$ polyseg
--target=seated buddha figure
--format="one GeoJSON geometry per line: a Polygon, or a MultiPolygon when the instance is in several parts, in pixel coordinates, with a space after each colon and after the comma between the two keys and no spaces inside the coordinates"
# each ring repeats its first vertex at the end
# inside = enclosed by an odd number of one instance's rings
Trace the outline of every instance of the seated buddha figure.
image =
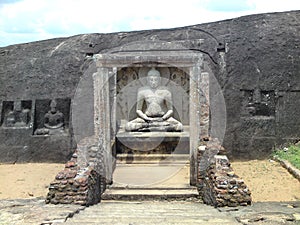
{"type": "Polygon", "coordinates": [[[45,114],[44,119],[44,126],[49,129],[56,129],[63,128],[64,122],[64,117],[63,113],[62,113],[58,110],[57,110],[56,106],[57,104],[55,100],[52,100],[50,104],[50,110],[45,114]]]}
{"type": "Polygon", "coordinates": [[[57,109],[57,102],[54,100],[53,99],[50,103],[50,109],[44,116],[44,127],[42,128],[40,128],[35,131],[35,135],[47,135],[60,134],[64,132],[64,114],[57,109]]]}
{"type": "Polygon", "coordinates": [[[165,86],[160,86],[161,82],[161,76],[159,71],[153,68],[147,73],[147,85],[139,89],[137,95],[137,107],[136,112],[138,117],[135,119],[127,123],[125,129],[127,131],[135,131],[139,132],[148,131],[162,131],[179,132],[183,130],[183,126],[182,123],[172,117],[173,113],[172,95],[170,91],[165,86]],[[144,111],[143,108],[144,103],[146,107],[144,111]]]}

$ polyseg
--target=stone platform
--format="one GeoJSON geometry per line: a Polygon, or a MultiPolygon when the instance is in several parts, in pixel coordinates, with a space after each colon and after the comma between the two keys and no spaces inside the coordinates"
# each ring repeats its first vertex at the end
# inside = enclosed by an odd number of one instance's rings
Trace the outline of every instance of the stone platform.
{"type": "Polygon", "coordinates": [[[127,152],[150,154],[165,154],[169,153],[182,154],[189,154],[189,130],[186,126],[183,132],[126,132],[123,128],[118,132],[116,136],[117,142],[117,152],[120,153],[129,153],[127,152]]]}

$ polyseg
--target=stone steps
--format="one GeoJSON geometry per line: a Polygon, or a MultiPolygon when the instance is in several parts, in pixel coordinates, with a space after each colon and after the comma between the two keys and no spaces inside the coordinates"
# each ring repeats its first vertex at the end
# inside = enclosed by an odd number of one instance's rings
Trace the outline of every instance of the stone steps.
{"type": "Polygon", "coordinates": [[[106,200],[115,200],[132,201],[159,200],[183,200],[192,199],[190,198],[197,199],[199,196],[199,194],[196,187],[191,187],[190,188],[174,189],[157,188],[149,189],[151,188],[145,189],[146,188],[126,189],[108,189],[102,194],[101,199],[106,200]]]}
{"type": "Polygon", "coordinates": [[[182,224],[219,225],[234,225],[239,224],[236,220],[225,213],[220,213],[217,209],[210,206],[204,205],[198,202],[184,202],[178,201],[170,202],[166,201],[156,202],[154,201],[138,202],[110,201],[102,201],[100,204],[88,207],[84,210],[70,218],[64,224],[85,224],[133,224],[131,225],[140,224],[182,224]]]}
{"type": "Polygon", "coordinates": [[[142,164],[118,164],[114,176],[114,183],[108,187],[101,197],[104,200],[120,200],[133,201],[140,200],[138,201],[153,200],[176,200],[197,199],[199,195],[196,187],[189,185],[189,166],[185,165],[175,165],[171,166],[166,165],[142,164]]]}
{"type": "Polygon", "coordinates": [[[113,184],[108,187],[101,197],[104,200],[140,201],[155,200],[180,200],[193,199],[197,201],[199,195],[196,187],[189,186],[189,155],[183,154],[176,154],[172,155],[168,154],[133,154],[133,163],[126,163],[128,155],[126,154],[120,154],[117,159],[118,161],[116,169],[113,175],[113,184]]]}

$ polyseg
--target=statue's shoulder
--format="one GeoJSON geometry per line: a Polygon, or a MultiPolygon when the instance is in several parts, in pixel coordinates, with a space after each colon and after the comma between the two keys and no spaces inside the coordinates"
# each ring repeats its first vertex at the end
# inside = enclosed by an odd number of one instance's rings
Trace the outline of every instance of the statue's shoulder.
{"type": "Polygon", "coordinates": [[[158,89],[158,90],[163,92],[166,93],[171,93],[168,87],[164,86],[160,86],[158,89]]]}
{"type": "Polygon", "coordinates": [[[169,88],[165,86],[161,86],[157,89],[162,90],[170,91],[169,90],[169,88]]]}
{"type": "Polygon", "coordinates": [[[62,117],[64,116],[62,112],[58,111],[57,110],[57,114],[62,117]]]}
{"type": "Polygon", "coordinates": [[[139,96],[142,96],[146,94],[149,89],[148,87],[140,87],[137,92],[139,96]]]}
{"type": "Polygon", "coordinates": [[[48,111],[49,112],[45,113],[44,117],[46,118],[50,117],[51,113],[48,111]]]}
{"type": "Polygon", "coordinates": [[[142,86],[144,87],[140,87],[138,90],[138,92],[144,92],[149,90],[150,88],[146,86],[142,86]]]}

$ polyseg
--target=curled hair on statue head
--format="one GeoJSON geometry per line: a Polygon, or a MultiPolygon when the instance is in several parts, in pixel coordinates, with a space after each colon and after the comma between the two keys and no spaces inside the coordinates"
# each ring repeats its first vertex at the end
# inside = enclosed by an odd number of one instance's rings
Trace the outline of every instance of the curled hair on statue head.
{"type": "Polygon", "coordinates": [[[156,67],[152,67],[149,71],[147,75],[148,78],[150,76],[161,77],[160,72],[159,71],[154,68],[156,67]]]}

